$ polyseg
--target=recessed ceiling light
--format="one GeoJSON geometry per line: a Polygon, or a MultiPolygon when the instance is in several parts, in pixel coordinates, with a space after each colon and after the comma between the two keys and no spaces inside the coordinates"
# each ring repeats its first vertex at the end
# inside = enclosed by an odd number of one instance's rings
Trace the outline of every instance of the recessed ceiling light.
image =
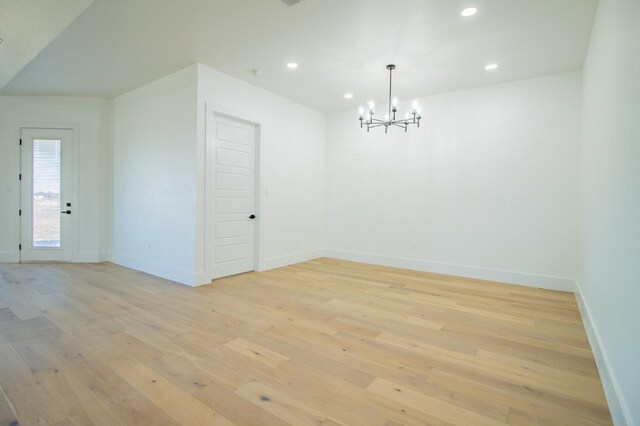
{"type": "Polygon", "coordinates": [[[498,68],[498,64],[492,63],[493,64],[489,64],[485,66],[485,69],[488,70],[494,70],[498,68]]]}
{"type": "Polygon", "coordinates": [[[473,7],[470,7],[466,8],[461,11],[461,15],[465,17],[471,16],[475,14],[478,10],[477,8],[473,7]]]}
{"type": "Polygon", "coordinates": [[[347,93],[343,96],[347,99],[352,99],[354,95],[351,93],[347,93]]]}
{"type": "Polygon", "coordinates": [[[287,67],[291,69],[295,69],[298,68],[298,64],[293,62],[289,62],[291,63],[287,63],[287,67]]]}

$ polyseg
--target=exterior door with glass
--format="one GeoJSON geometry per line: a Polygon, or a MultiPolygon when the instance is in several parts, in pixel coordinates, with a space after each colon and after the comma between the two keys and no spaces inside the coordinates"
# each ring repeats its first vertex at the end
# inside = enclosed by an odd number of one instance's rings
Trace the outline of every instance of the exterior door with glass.
{"type": "Polygon", "coordinates": [[[21,217],[21,261],[72,261],[74,239],[73,226],[75,212],[72,203],[72,155],[73,131],[69,129],[39,129],[23,128],[21,132],[21,217]]]}

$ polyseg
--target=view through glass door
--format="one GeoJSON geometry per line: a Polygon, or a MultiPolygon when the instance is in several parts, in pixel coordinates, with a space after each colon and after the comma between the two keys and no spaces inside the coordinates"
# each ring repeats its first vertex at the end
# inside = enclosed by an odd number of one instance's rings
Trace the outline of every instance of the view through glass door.
{"type": "Polygon", "coordinates": [[[21,180],[21,261],[72,261],[74,207],[71,202],[72,194],[72,129],[31,129],[23,128],[21,133],[22,149],[21,180]]]}

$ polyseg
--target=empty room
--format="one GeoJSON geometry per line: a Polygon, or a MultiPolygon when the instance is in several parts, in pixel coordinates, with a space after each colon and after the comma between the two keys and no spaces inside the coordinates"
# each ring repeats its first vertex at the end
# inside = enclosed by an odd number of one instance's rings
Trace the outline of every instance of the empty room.
{"type": "Polygon", "coordinates": [[[156,425],[519,425],[640,426],[640,0],[1,0],[0,5],[0,426],[156,425]]]}

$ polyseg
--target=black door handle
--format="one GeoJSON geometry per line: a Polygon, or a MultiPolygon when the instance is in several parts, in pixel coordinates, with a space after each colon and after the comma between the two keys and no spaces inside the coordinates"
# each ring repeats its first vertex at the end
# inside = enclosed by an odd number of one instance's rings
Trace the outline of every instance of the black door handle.
{"type": "Polygon", "coordinates": [[[66,214],[70,215],[71,214],[71,210],[67,210],[65,211],[61,211],[62,214],[66,214]]]}
{"type": "Polygon", "coordinates": [[[249,216],[249,219],[254,219],[257,217],[253,214],[249,216]]]}

